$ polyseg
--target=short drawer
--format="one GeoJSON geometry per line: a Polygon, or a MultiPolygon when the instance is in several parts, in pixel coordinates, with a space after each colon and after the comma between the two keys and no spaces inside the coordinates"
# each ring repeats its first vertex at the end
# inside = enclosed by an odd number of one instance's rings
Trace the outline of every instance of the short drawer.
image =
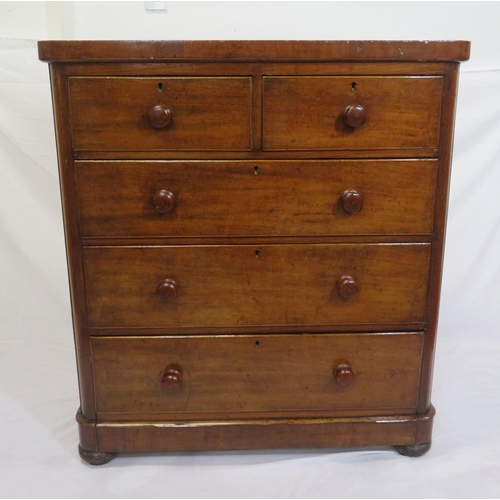
{"type": "Polygon", "coordinates": [[[89,327],[187,327],[238,327],[306,325],[338,325],[346,324],[424,322],[431,244],[384,244],[226,245],[147,247],[84,247],[84,263],[89,327]]]}
{"type": "Polygon", "coordinates": [[[199,337],[92,337],[91,344],[97,416],[101,418],[127,420],[136,418],[141,414],[148,418],[184,418],[198,414],[215,414],[219,417],[248,413],[272,414],[308,412],[308,416],[342,411],[387,414],[413,412],[417,405],[423,338],[422,332],[385,334],[283,335],[199,337]]]}
{"type": "Polygon", "coordinates": [[[69,91],[73,145],[74,150],[135,150],[139,151],[170,150],[249,150],[251,145],[252,101],[252,83],[250,77],[134,77],[69,77],[69,91]]]}
{"type": "Polygon", "coordinates": [[[336,77],[269,77],[264,77],[263,96],[263,150],[328,150],[430,148],[438,148],[443,79],[439,76],[370,77],[364,76],[336,77]]]}
{"type": "Polygon", "coordinates": [[[82,237],[211,236],[252,236],[363,235],[432,234],[433,226],[437,160],[403,160],[305,161],[188,161],[75,162],[75,175],[79,203],[82,237]]]}

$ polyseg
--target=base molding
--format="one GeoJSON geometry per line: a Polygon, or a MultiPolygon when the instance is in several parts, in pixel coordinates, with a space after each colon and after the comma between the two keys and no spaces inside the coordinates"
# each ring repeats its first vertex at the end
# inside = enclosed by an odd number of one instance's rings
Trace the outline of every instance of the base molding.
{"type": "MultiPolygon", "coordinates": [[[[87,435],[90,429],[95,432],[98,449],[81,451],[96,464],[100,461],[107,462],[118,452],[157,452],[202,451],[321,448],[395,446],[400,453],[411,456],[420,456],[430,448],[433,419],[436,411],[431,405],[426,413],[413,415],[337,418],[250,420],[229,420],[185,422],[179,421],[103,421],[90,421],[84,418],[80,412],[77,415],[81,435],[87,435]]],[[[85,460],[92,462],[82,455],[85,460]]]]}

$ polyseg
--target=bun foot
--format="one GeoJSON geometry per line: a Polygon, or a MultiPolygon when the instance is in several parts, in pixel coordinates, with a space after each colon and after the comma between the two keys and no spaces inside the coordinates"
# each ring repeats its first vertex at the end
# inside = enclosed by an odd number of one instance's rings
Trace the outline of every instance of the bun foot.
{"type": "Polygon", "coordinates": [[[99,465],[103,465],[109,462],[117,453],[110,453],[90,451],[85,450],[78,446],[79,454],[82,459],[91,465],[97,466],[99,465]]]}
{"type": "Polygon", "coordinates": [[[395,449],[401,454],[406,456],[415,457],[419,457],[425,454],[429,450],[431,446],[431,442],[426,443],[410,445],[395,446],[395,449]]]}

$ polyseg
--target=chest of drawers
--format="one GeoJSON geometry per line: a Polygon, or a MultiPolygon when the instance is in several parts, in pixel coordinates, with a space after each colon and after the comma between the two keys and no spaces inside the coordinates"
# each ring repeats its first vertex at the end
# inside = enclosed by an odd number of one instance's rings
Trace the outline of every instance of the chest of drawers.
{"type": "Polygon", "coordinates": [[[434,411],[429,399],[437,322],[458,68],[469,55],[469,42],[226,42],[39,42],[39,58],[50,63],[81,402],[78,418],[81,457],[92,464],[103,464],[118,452],[362,446],[394,446],[403,454],[419,456],[429,449],[434,411]]]}

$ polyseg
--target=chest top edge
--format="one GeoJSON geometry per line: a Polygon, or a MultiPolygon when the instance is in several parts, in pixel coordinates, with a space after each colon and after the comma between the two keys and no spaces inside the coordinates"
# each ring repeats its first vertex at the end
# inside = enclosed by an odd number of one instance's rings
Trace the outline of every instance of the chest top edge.
{"type": "Polygon", "coordinates": [[[470,54],[470,41],[275,41],[229,41],[38,41],[39,60],[50,62],[111,62],[115,61],[146,62],[177,61],[181,60],[246,61],[408,61],[428,62],[432,61],[449,62],[468,61],[470,54]]]}

